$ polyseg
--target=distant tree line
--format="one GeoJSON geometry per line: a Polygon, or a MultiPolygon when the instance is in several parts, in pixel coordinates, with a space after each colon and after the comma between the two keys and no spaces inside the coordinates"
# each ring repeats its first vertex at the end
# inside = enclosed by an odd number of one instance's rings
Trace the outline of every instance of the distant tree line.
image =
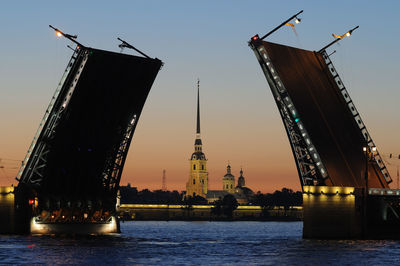
{"type": "Polygon", "coordinates": [[[299,191],[295,192],[292,189],[284,188],[281,191],[277,190],[273,193],[268,193],[264,194],[260,192],[254,195],[254,196],[250,202],[251,204],[256,205],[267,208],[277,206],[283,206],[287,208],[290,206],[301,206],[302,204],[302,192],[299,191]]]}
{"type": "Polygon", "coordinates": [[[132,187],[129,183],[127,186],[121,186],[120,189],[121,200],[121,204],[182,204],[184,193],[176,191],[177,190],[171,191],[167,191],[159,190],[151,191],[147,189],[142,190],[138,191],[136,187],[132,187]]]}
{"type": "Polygon", "coordinates": [[[225,197],[214,202],[214,206],[211,209],[211,214],[218,216],[224,215],[229,218],[232,218],[233,214],[233,212],[238,206],[239,205],[236,199],[233,195],[229,194],[224,196],[225,197]]]}
{"type": "MultiPolygon", "coordinates": [[[[208,204],[205,198],[198,196],[186,198],[184,196],[184,192],[159,190],[151,191],[146,189],[138,191],[136,187],[131,187],[129,183],[128,186],[120,186],[121,202],[123,204],[170,204],[189,205],[208,204]]],[[[292,206],[302,206],[302,193],[298,191],[294,192],[292,189],[284,188],[282,190],[278,190],[273,193],[264,193],[258,192],[250,199],[249,204],[261,206],[265,210],[273,208],[275,206],[282,206],[286,209],[292,206]]],[[[235,210],[237,206],[237,202],[235,203],[236,199],[231,195],[226,195],[232,197],[226,197],[226,196],[213,204],[215,209],[215,214],[220,213],[226,213],[230,207],[225,207],[225,212],[223,206],[235,206],[235,210]]]]}

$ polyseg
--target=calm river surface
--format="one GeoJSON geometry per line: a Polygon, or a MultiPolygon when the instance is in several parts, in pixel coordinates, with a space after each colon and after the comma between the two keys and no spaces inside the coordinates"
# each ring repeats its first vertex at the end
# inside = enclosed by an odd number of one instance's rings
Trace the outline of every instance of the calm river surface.
{"type": "Polygon", "coordinates": [[[400,264],[400,241],[326,241],[302,240],[302,222],[126,222],[121,224],[122,234],[104,237],[50,237],[28,236],[0,236],[0,264],[12,263],[21,264],[82,264],[89,265],[126,264],[130,265],[137,264],[145,265],[149,264],[166,265],[170,264],[209,265],[233,264],[240,265],[273,265],[280,264],[291,265],[360,264],[364,265],[369,264],[400,264]]]}

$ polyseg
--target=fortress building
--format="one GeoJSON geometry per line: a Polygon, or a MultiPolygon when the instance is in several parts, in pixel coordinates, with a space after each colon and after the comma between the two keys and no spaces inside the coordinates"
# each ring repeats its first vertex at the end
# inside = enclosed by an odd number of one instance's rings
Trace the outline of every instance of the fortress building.
{"type": "Polygon", "coordinates": [[[238,183],[237,187],[242,188],[240,187],[245,187],[245,180],[243,176],[243,171],[241,168],[240,173],[240,177],[238,179],[238,183]]]}
{"type": "Polygon", "coordinates": [[[233,194],[235,191],[235,179],[234,175],[231,174],[231,167],[228,163],[227,169],[227,173],[224,175],[223,180],[223,191],[225,191],[230,194],[233,194]]]}
{"type": "Polygon", "coordinates": [[[232,194],[236,199],[240,205],[244,205],[248,204],[250,197],[254,195],[253,191],[245,186],[245,179],[243,175],[243,171],[241,168],[240,175],[237,185],[235,187],[235,178],[231,171],[231,167],[229,163],[227,167],[227,172],[222,179],[223,190],[208,190],[207,196],[206,198],[209,203],[211,203],[217,200],[222,199],[225,195],[232,194]]]}
{"type": "Polygon", "coordinates": [[[245,179],[243,175],[243,171],[241,168],[240,172],[240,176],[239,176],[237,185],[235,188],[235,195],[237,195],[237,197],[236,197],[239,203],[241,203],[240,202],[239,198],[246,202],[245,204],[249,203],[247,202],[250,197],[254,195],[254,192],[249,188],[245,186],[245,179]]]}
{"type": "Polygon", "coordinates": [[[245,187],[245,180],[243,176],[243,170],[241,169],[237,186],[235,186],[235,178],[231,171],[231,167],[229,163],[227,167],[227,172],[222,179],[222,190],[208,190],[208,183],[207,160],[202,149],[202,142],[200,134],[200,111],[199,88],[199,79],[197,85],[197,112],[196,135],[194,146],[194,151],[189,160],[190,167],[189,176],[186,186],[186,197],[201,196],[211,203],[222,198],[226,195],[231,194],[235,196],[239,204],[247,204],[250,197],[254,194],[251,189],[245,187]]]}
{"type": "Polygon", "coordinates": [[[200,132],[200,112],[199,89],[199,79],[197,85],[198,92],[197,99],[197,116],[196,137],[194,147],[195,149],[189,161],[190,163],[190,170],[189,179],[186,185],[186,196],[200,196],[207,199],[208,185],[208,174],[206,166],[207,160],[202,150],[202,142],[200,132]]]}

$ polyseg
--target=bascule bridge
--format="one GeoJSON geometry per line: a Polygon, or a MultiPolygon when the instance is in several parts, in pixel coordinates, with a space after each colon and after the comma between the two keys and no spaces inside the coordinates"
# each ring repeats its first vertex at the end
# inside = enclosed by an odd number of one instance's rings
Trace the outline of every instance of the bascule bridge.
{"type": "Polygon", "coordinates": [[[57,34],[71,40],[76,46],[53,96],[30,146],[17,177],[19,184],[15,190],[17,226],[16,231],[38,233],[70,232],[85,233],[110,233],[120,231],[116,215],[117,193],[125,161],[131,141],[146,99],[162,63],[159,59],[150,57],[123,40],[120,48],[132,48],[142,55],[136,56],[91,48],[76,42],[76,36],[69,35],[51,26],[57,34]]]}
{"type": "Polygon", "coordinates": [[[382,238],[395,235],[400,236],[398,228],[400,224],[400,210],[398,206],[400,191],[388,189],[392,180],[381,156],[350,96],[349,92],[337,72],[327,51],[330,46],[345,37],[349,37],[358,26],[340,36],[334,34],[335,40],[318,51],[311,51],[265,41],[269,36],[281,27],[288,25],[292,27],[301,20],[298,16],[304,11],[300,11],[264,36],[254,35],[249,42],[249,46],[253,50],[266,78],[279,111],[290,144],[303,192],[304,224],[304,237],[343,238],[366,237],[382,238]]]}

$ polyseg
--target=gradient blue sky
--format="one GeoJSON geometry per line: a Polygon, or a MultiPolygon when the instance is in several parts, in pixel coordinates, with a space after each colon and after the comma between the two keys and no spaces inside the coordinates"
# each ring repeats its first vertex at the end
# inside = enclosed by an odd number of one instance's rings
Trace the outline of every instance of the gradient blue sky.
{"type": "MultiPolygon", "coordinates": [[[[141,116],[128,157],[122,181],[143,188],[161,188],[162,169],[167,169],[167,188],[181,190],[185,188],[189,167],[188,159],[193,150],[195,127],[196,78],[201,79],[201,110],[203,143],[208,162],[210,189],[219,189],[228,159],[236,176],[243,165],[247,184],[255,190],[270,191],[286,186],[299,190],[299,181],[286,135],[266,81],[254,55],[247,45],[249,38],[257,33],[264,34],[303,8],[302,23],[296,27],[297,37],[288,26],[273,34],[269,40],[311,50],[317,50],[333,40],[331,33],[342,34],[357,25],[361,25],[354,35],[331,48],[338,52],[331,57],[379,149],[383,154],[400,153],[399,82],[400,40],[398,14],[400,7],[400,1],[257,1],[161,1],[121,1],[114,3],[107,1],[1,1],[0,6],[0,32],[1,36],[0,67],[0,158],[13,158],[22,160],[70,56],[71,52],[66,46],[70,42],[56,38],[48,27],[49,23],[71,34],[78,34],[78,40],[85,45],[119,52],[117,37],[125,39],[152,56],[162,59],[165,65],[158,75],[141,116]]],[[[7,161],[5,171],[0,171],[0,185],[12,183],[16,172],[13,163],[7,161]]],[[[395,168],[390,166],[391,173],[395,176],[395,168]]],[[[392,164],[400,164],[399,160],[392,160],[392,164]]]]}

